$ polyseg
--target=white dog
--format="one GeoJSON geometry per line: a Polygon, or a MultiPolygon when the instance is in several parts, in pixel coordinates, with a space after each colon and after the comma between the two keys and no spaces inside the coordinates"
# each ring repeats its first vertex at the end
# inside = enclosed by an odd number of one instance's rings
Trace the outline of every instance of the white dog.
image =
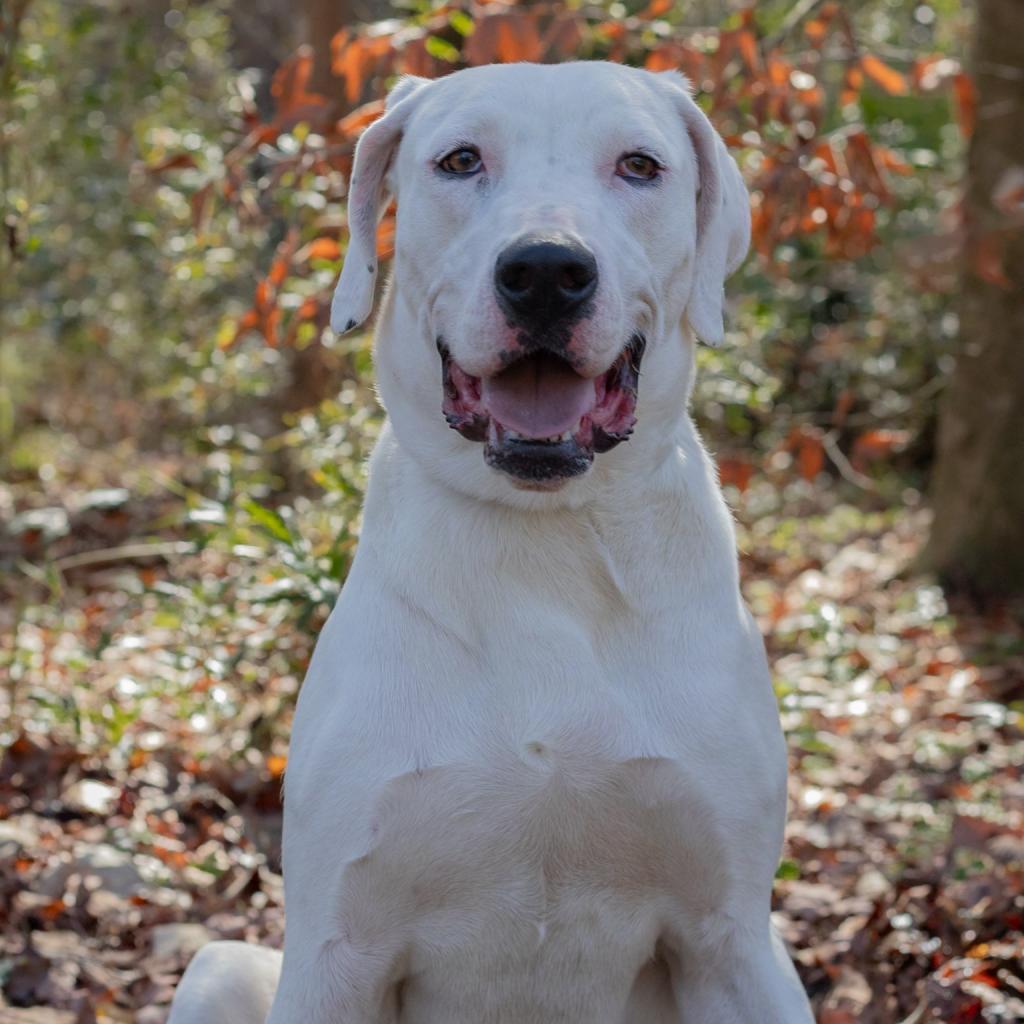
{"type": "Polygon", "coordinates": [[[740,597],[732,524],[688,411],[696,341],[721,342],[724,280],[749,247],[749,200],[736,166],[680,77],[600,63],[480,67],[431,82],[404,77],[358,145],[350,193],[351,242],[333,305],[333,326],[350,330],[370,315],[376,277],[375,228],[388,192],[400,199],[393,277],[377,328],[376,366],[389,422],[373,455],[359,555],[322,636],[299,700],[286,785],[284,865],[288,923],[284,955],[236,943],[212,943],[194,958],[175,1000],[172,1024],[295,1024],[803,1024],[812,1016],[795,971],[769,924],[769,905],[785,814],[785,752],[761,639],[740,597]]]}

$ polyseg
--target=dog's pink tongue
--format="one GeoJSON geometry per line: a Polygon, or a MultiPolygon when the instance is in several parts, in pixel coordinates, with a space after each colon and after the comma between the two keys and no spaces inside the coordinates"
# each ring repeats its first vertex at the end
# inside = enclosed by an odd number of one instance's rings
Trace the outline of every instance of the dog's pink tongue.
{"type": "Polygon", "coordinates": [[[493,418],[506,428],[526,437],[536,439],[557,436],[574,427],[584,414],[593,408],[596,398],[594,380],[581,377],[565,361],[550,355],[541,353],[520,360],[497,375],[482,380],[481,399],[493,418]]]}

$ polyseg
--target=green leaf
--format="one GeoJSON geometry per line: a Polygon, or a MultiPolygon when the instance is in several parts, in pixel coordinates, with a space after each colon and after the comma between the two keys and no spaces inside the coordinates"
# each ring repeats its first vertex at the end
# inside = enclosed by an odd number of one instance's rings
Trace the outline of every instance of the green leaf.
{"type": "Polygon", "coordinates": [[[454,29],[462,36],[467,37],[473,33],[475,29],[475,23],[470,15],[464,11],[456,10],[449,14],[449,22],[454,29]]]}
{"type": "Polygon", "coordinates": [[[249,515],[255,523],[276,539],[291,545],[295,545],[295,538],[284,519],[277,511],[267,508],[250,498],[243,498],[240,503],[242,507],[249,515]]]}
{"type": "Polygon", "coordinates": [[[442,38],[435,36],[429,36],[425,42],[425,48],[430,55],[436,58],[447,62],[454,63],[458,61],[460,57],[458,49],[442,38]]]}
{"type": "Polygon", "coordinates": [[[780,862],[775,875],[776,879],[785,880],[795,880],[799,878],[801,874],[799,865],[794,860],[785,859],[780,862]]]}

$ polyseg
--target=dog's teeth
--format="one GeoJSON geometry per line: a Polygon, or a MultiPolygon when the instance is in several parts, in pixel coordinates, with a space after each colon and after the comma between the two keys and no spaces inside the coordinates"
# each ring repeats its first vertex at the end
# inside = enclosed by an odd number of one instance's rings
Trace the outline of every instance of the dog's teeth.
{"type": "MultiPolygon", "coordinates": [[[[504,436],[507,440],[518,441],[528,441],[534,443],[546,443],[553,444],[562,443],[571,440],[574,435],[574,430],[566,431],[560,434],[543,437],[527,437],[514,431],[508,430],[504,430],[504,436]]],[[[575,429],[579,428],[578,423],[575,429]]]]}

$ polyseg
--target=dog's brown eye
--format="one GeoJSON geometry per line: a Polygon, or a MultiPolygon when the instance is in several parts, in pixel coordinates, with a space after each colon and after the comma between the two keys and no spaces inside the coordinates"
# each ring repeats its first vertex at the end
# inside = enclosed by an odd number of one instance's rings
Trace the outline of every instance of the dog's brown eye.
{"type": "Polygon", "coordinates": [[[640,153],[629,153],[620,158],[616,166],[616,172],[619,176],[629,179],[650,181],[657,178],[660,168],[659,164],[652,158],[640,153]]]}
{"type": "Polygon", "coordinates": [[[458,175],[469,175],[474,174],[482,168],[482,160],[480,154],[474,147],[464,147],[453,151],[441,159],[438,166],[447,173],[458,175]]]}

